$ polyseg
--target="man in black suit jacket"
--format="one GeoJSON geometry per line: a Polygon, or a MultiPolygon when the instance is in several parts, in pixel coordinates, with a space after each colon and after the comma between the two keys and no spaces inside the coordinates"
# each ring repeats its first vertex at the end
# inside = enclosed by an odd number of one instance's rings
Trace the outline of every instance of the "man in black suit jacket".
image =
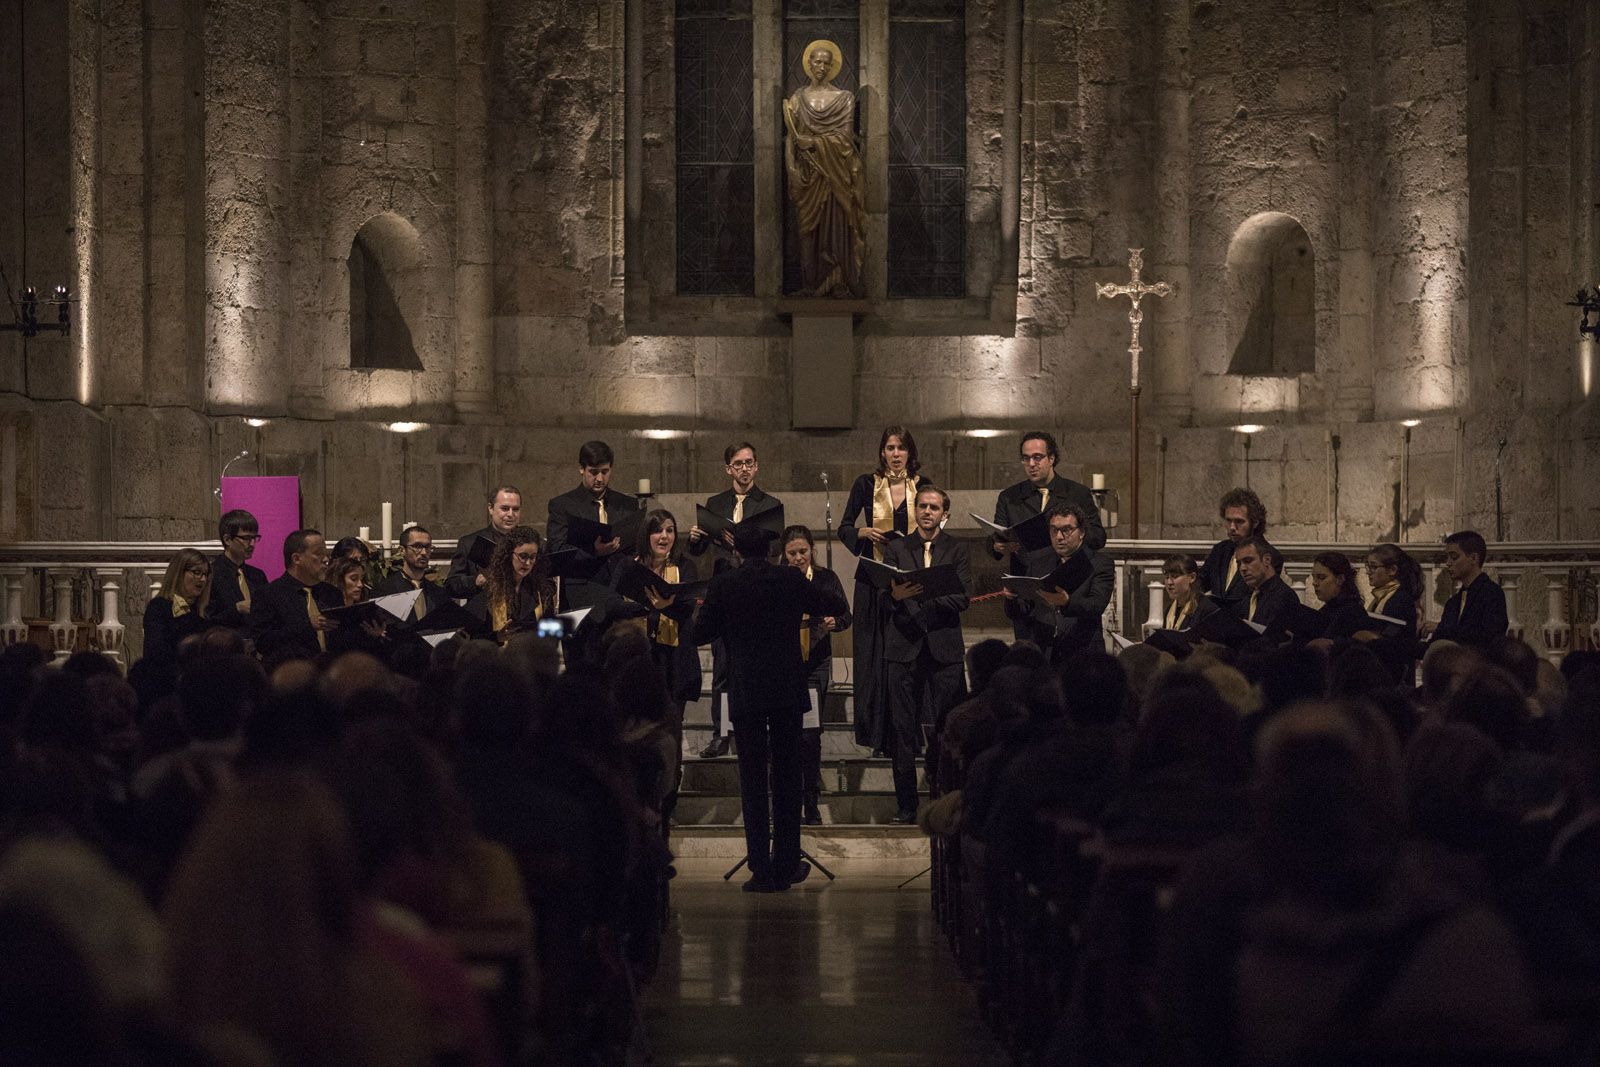
{"type": "Polygon", "coordinates": [[[1445,566],[1459,587],[1446,603],[1439,621],[1435,624],[1424,622],[1419,629],[1431,640],[1446,640],[1481,647],[1505,635],[1510,627],[1504,590],[1482,570],[1488,556],[1486,542],[1478,532],[1467,530],[1446,536],[1445,566]]]}
{"type": "Polygon", "coordinates": [[[1024,637],[1046,651],[1053,665],[1060,665],[1073,653],[1085,647],[1105,648],[1101,620],[1113,594],[1116,576],[1110,555],[1091,551],[1085,543],[1088,520],[1080,506],[1064,501],[1049,505],[1051,546],[1025,555],[1025,575],[1044,578],[1080,552],[1089,562],[1089,571],[1071,590],[1040,590],[1037,596],[1006,600],[1007,614],[1025,631],[1024,637]]]}
{"type": "MultiPolygon", "coordinates": [[[[1025,479],[1001,491],[997,499],[994,522],[1008,528],[1045,512],[1053,503],[1064,502],[1076,505],[1088,519],[1085,529],[1085,543],[1091,551],[1099,551],[1106,543],[1106,534],[1091,492],[1086,486],[1055,474],[1060,451],[1053,435],[1045,431],[1027,431],[1020,440],[1019,451],[1025,479]]],[[[1020,544],[1014,541],[1002,541],[997,534],[989,538],[989,550],[995,559],[1008,558],[1008,573],[1024,574],[1026,564],[1020,544]]],[[[1012,617],[1016,639],[1026,639],[1025,627],[1020,619],[1012,617]]]]}
{"type": "Polygon", "coordinates": [[[960,615],[968,605],[972,579],[967,548],[940,528],[949,511],[949,496],[940,489],[930,487],[919,490],[914,503],[916,530],[887,545],[884,562],[907,571],[937,565],[954,564],[964,592],[925,600],[916,598],[921,589],[913,577],[893,583],[890,594],[892,607],[883,641],[891,719],[891,754],[898,811],[895,822],[915,822],[917,802],[916,758],[921,749],[923,725],[933,726],[965,693],[963,666],[965,650],[960,615]]]}
{"type": "Polygon", "coordinates": [[[748,528],[735,539],[738,565],[711,579],[696,625],[696,639],[703,644],[716,639],[725,640],[729,654],[729,691],[736,739],[748,860],[752,876],[744,889],[755,892],[781,891],[810,872],[800,861],[802,775],[800,761],[801,720],[809,702],[798,634],[803,616],[838,616],[848,605],[795,568],[769,563],[767,532],[748,528]],[[771,800],[771,836],[769,841],[769,775],[771,800]]]}
{"type": "Polygon", "coordinates": [[[428,613],[446,604],[450,599],[445,590],[432,580],[430,564],[433,548],[431,533],[419,524],[404,529],[400,535],[401,567],[379,582],[373,590],[374,597],[405,593],[417,588],[422,593],[412,614],[413,619],[420,620],[428,613]]]}
{"type": "MultiPolygon", "coordinates": [[[[1226,536],[1214,545],[1201,569],[1201,591],[1212,595],[1223,606],[1242,616],[1250,591],[1237,567],[1234,551],[1244,539],[1251,536],[1265,537],[1267,518],[1265,507],[1252,489],[1235,487],[1223,495],[1219,504],[1219,515],[1224,523],[1226,536]]],[[[1273,550],[1274,569],[1281,569],[1281,557],[1273,550]]]]}
{"type": "Polygon", "coordinates": [[[492,488],[487,495],[489,524],[484,528],[467,534],[458,541],[443,587],[449,596],[459,600],[469,599],[482,589],[487,581],[482,567],[469,559],[478,541],[485,540],[496,546],[514,528],[521,523],[522,494],[515,486],[503,485],[492,488]]]}
{"type": "MultiPolygon", "coordinates": [[[[801,643],[805,656],[809,694],[814,696],[818,710],[818,726],[803,730],[802,759],[804,797],[803,820],[806,825],[820,825],[821,757],[822,726],[820,718],[826,694],[831,683],[832,667],[831,634],[849,629],[853,620],[849,610],[838,614],[808,618],[802,626],[801,643]]],[[[843,587],[835,572],[815,561],[813,540],[807,526],[796,525],[785,528],[783,535],[783,553],[785,563],[804,573],[809,580],[821,587],[836,601],[847,604],[843,587]]]]}
{"type": "Polygon", "coordinates": [[[315,529],[305,528],[287,535],[283,546],[285,573],[267,585],[251,613],[257,647],[265,656],[314,658],[327,649],[327,636],[338,624],[324,617],[323,612],[343,605],[343,596],[324,580],[328,562],[328,549],[322,534],[315,529]]]}
{"type": "Polygon", "coordinates": [[[632,552],[618,552],[623,548],[621,536],[614,536],[609,542],[571,543],[568,534],[569,523],[574,517],[614,525],[638,514],[638,498],[610,488],[615,456],[608,443],[596,440],[583,443],[578,454],[580,485],[548,501],[545,551],[551,555],[569,548],[582,552],[583,570],[566,573],[561,580],[561,610],[589,608],[594,612],[585,627],[592,639],[584,644],[572,640],[564,643],[569,664],[586,651],[593,651],[606,624],[603,613],[623,607],[609,587],[613,565],[632,552]]]}
{"type": "MultiPolygon", "coordinates": [[[[728,445],[724,452],[725,468],[731,482],[730,489],[710,497],[705,504],[707,510],[736,524],[781,506],[780,501],[761,490],[755,483],[759,468],[754,447],[748,441],[728,445]]],[[[723,702],[726,698],[728,680],[726,648],[721,641],[712,645],[711,709],[713,734],[708,744],[700,754],[701,758],[713,758],[727,754],[731,727],[723,713],[723,702]]],[[[715,558],[711,569],[713,576],[731,565],[732,548],[730,536],[725,532],[721,541],[715,541],[696,523],[690,530],[689,554],[698,558],[711,549],[715,558]]]]}
{"type": "Polygon", "coordinates": [[[211,561],[211,578],[205,615],[207,625],[248,628],[253,605],[269,583],[264,572],[248,563],[260,539],[258,519],[246,510],[236,509],[220,516],[218,532],[223,551],[211,561]]]}
{"type": "Polygon", "coordinates": [[[1290,620],[1293,608],[1302,602],[1294,591],[1277,573],[1275,550],[1263,537],[1252,535],[1243,539],[1234,550],[1237,569],[1249,591],[1241,603],[1242,619],[1266,627],[1266,636],[1281,639],[1290,620]]]}

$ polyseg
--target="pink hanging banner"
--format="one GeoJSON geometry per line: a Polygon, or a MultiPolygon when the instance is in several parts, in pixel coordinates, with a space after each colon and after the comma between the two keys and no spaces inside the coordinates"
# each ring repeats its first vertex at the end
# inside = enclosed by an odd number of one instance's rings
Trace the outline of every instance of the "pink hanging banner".
{"type": "Polygon", "coordinates": [[[300,493],[299,478],[295,476],[256,477],[241,476],[221,478],[221,508],[224,513],[236,509],[248,510],[257,519],[261,536],[250,562],[264,572],[270,581],[284,574],[282,547],[287,536],[301,527],[300,493]]]}

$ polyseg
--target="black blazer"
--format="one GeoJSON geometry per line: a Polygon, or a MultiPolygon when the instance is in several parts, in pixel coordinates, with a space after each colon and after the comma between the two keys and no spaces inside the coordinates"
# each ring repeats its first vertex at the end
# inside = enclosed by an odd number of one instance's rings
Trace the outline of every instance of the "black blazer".
{"type": "MultiPolygon", "coordinates": [[[[709,549],[713,549],[716,560],[714,568],[718,573],[732,563],[731,554],[725,546],[721,546],[708,537],[697,539],[691,537],[688,541],[688,551],[691,556],[700,557],[709,549]]],[[[742,520],[747,520],[765,512],[781,506],[781,501],[753,485],[746,497],[742,520]]],[[[736,501],[734,490],[730,489],[707,498],[705,508],[715,514],[731,522],[736,501]]],[[[690,526],[694,525],[691,517],[690,526]]]]}
{"type": "Polygon", "coordinates": [[[1447,640],[1469,645],[1482,646],[1506,635],[1509,627],[1508,613],[1503,589],[1484,572],[1480,573],[1466,588],[1466,608],[1463,614],[1461,603],[1463,590],[1457,590],[1446,602],[1441,619],[1434,631],[1431,640],[1447,640]]]}
{"type": "MultiPolygon", "coordinates": [[[[1115,589],[1115,569],[1111,555],[1082,548],[1091,566],[1090,574],[1075,588],[1068,591],[1069,599],[1064,609],[1055,609],[1036,598],[1005,601],[1007,614],[1024,621],[1030,638],[1057,661],[1084,647],[1104,647],[1102,619],[1115,589]]],[[[1041,578],[1051,573],[1061,562],[1054,549],[1049,547],[1024,554],[1024,574],[1041,578]]]]}
{"type": "MultiPolygon", "coordinates": [[[[1193,608],[1182,620],[1180,625],[1176,628],[1179,633],[1191,629],[1201,620],[1222,609],[1202,593],[1201,589],[1195,588],[1196,598],[1193,608]]],[[[1166,613],[1164,610],[1162,617],[1163,628],[1165,627],[1166,613]]],[[[1172,607],[1169,602],[1168,608],[1172,607]]]]}
{"type": "Polygon", "coordinates": [[[849,629],[853,621],[840,579],[834,571],[813,562],[811,583],[821,586],[827,593],[845,606],[845,611],[833,613],[837,623],[837,630],[831,631],[812,641],[807,662],[808,671],[816,669],[829,661],[832,655],[831,633],[849,629]]]}
{"type": "Polygon", "coordinates": [[[469,599],[478,593],[482,587],[476,585],[476,580],[482,569],[467,558],[478,540],[486,540],[497,546],[504,536],[492,527],[486,527],[464,536],[459,540],[444,582],[444,589],[448,596],[457,599],[469,599]]]}
{"type": "MultiPolygon", "coordinates": [[[[1107,538],[1091,490],[1081,484],[1058,475],[1047,485],[1050,491],[1049,504],[1066,501],[1081,508],[1088,518],[1085,533],[1084,545],[1092,551],[1098,551],[1103,548],[1107,538]]],[[[997,524],[1009,527],[1040,514],[1041,492],[1031,481],[1024,480],[1001,491],[997,498],[994,519],[997,524]]],[[[1009,561],[1012,568],[1024,567],[1027,560],[1015,556],[1009,561]]],[[[990,547],[992,556],[1000,558],[990,547]]],[[[1014,569],[1010,573],[1025,573],[1014,569]]]]}
{"type": "Polygon", "coordinates": [[[174,665],[177,657],[177,649],[182,640],[213,625],[213,621],[200,615],[193,610],[178,618],[173,617],[173,601],[167,596],[153,596],[146,606],[143,617],[144,637],[143,659],[164,666],[174,665]]]}
{"type": "MultiPolygon", "coordinates": [[[[593,555],[593,545],[569,545],[567,539],[567,525],[570,518],[577,517],[598,521],[599,514],[595,496],[581,485],[548,501],[545,552],[552,553],[571,546],[593,555]]],[[[603,496],[609,520],[618,521],[622,516],[638,511],[638,503],[636,497],[608,488],[603,496]]],[[[631,553],[635,546],[625,544],[620,551],[631,553]]]]}
{"type": "Polygon", "coordinates": [[[1248,619],[1250,595],[1248,591],[1239,605],[1240,616],[1265,627],[1268,635],[1281,636],[1288,621],[1290,610],[1301,601],[1292,588],[1278,575],[1273,575],[1257,589],[1257,607],[1254,619],[1248,619]]]}
{"type": "MultiPolygon", "coordinates": [[[[859,536],[857,521],[863,528],[873,525],[873,474],[867,473],[857,478],[853,484],[838,529],[839,540],[855,555],[862,556],[870,553],[872,542],[859,536]]],[[[906,500],[894,511],[892,528],[903,534],[909,533],[913,527],[911,516],[912,495],[908,492],[906,500]]],[[[918,492],[935,484],[925,472],[918,472],[918,492]]]]}
{"type": "Polygon", "coordinates": [[[1364,601],[1357,595],[1338,598],[1323,605],[1320,611],[1325,617],[1322,637],[1336,641],[1348,639],[1361,630],[1372,630],[1378,625],[1371,622],[1367,615],[1364,601]]]}
{"type": "MultiPolygon", "coordinates": [[[[1405,589],[1398,589],[1386,604],[1381,613],[1404,624],[1402,632],[1392,636],[1381,635],[1368,645],[1392,671],[1401,685],[1414,685],[1414,670],[1418,647],[1417,634],[1417,606],[1414,598],[1405,589]]],[[[1365,628],[1376,632],[1383,625],[1368,619],[1365,628]]]]}
{"type": "MultiPolygon", "coordinates": [[[[943,663],[961,662],[965,651],[960,615],[970,603],[970,592],[922,601],[913,598],[897,601],[885,593],[882,600],[890,612],[885,629],[884,657],[893,662],[914,662],[925,646],[936,661],[943,663]]],[[[942,530],[933,540],[932,561],[934,565],[955,564],[964,590],[970,591],[973,585],[968,551],[966,545],[942,530]]],[[[919,531],[886,546],[885,562],[905,570],[920,569],[923,564],[923,539],[919,531]]]]}
{"type": "Polygon", "coordinates": [[[1225,538],[1214,545],[1201,569],[1201,592],[1211,594],[1226,601],[1241,618],[1248,606],[1240,609],[1239,602],[1248,600],[1250,591],[1242,576],[1236,572],[1231,583],[1225,583],[1237,544],[1231,539],[1225,538]]]}
{"type": "MultiPolygon", "coordinates": [[[[407,592],[419,586],[397,569],[377,584],[372,591],[373,598],[407,592]]],[[[433,581],[425,579],[420,583],[426,613],[443,606],[451,600],[450,594],[433,581]]]]}
{"type": "MultiPolygon", "coordinates": [[[[702,690],[702,673],[695,631],[696,605],[693,600],[674,601],[665,611],[646,609],[646,631],[652,642],[652,647],[670,655],[665,679],[672,699],[688,702],[698,700],[702,690]],[[675,647],[655,645],[655,640],[662,617],[670,618],[678,627],[678,642],[675,647]]],[[[679,583],[698,582],[699,569],[692,559],[681,558],[674,563],[679,569],[679,583]]]]}
{"type": "Polygon", "coordinates": [[[322,582],[308,588],[288,572],[268,584],[253,605],[251,614],[257,647],[264,654],[273,654],[283,649],[312,659],[321,652],[316,630],[312,627],[305,603],[304,589],[310,588],[319,610],[326,611],[343,605],[343,597],[330,585],[322,582]]]}
{"type": "Polygon", "coordinates": [[[694,638],[702,645],[722,638],[729,653],[728,700],[735,716],[769,713],[798,713],[810,707],[806,666],[801,659],[798,635],[803,615],[838,615],[849,606],[820,583],[808,581],[797,568],[753,559],[712,578],[698,617],[694,638]]]}
{"type": "Polygon", "coordinates": [[[249,628],[249,615],[238,612],[237,608],[243,598],[239,591],[237,577],[242,570],[253,601],[257,600],[269,583],[265,573],[247,562],[237,566],[222,552],[210,560],[211,576],[205,617],[209,626],[223,626],[235,628],[249,628]]]}

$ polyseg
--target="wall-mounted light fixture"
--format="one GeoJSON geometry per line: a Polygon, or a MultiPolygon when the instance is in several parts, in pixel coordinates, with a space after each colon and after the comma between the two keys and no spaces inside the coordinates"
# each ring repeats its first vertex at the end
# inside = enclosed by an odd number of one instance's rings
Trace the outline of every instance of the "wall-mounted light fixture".
{"type": "Polygon", "coordinates": [[[263,418],[245,418],[245,424],[253,428],[261,428],[269,424],[270,420],[263,418]]]}
{"type": "Polygon", "coordinates": [[[399,421],[383,423],[383,428],[391,432],[405,434],[421,431],[429,428],[429,424],[425,422],[399,421]]]}
{"type": "Polygon", "coordinates": [[[1253,435],[1264,429],[1262,424],[1239,424],[1233,427],[1236,432],[1242,435],[1244,452],[1245,489],[1251,487],[1250,471],[1250,456],[1253,435]]]}

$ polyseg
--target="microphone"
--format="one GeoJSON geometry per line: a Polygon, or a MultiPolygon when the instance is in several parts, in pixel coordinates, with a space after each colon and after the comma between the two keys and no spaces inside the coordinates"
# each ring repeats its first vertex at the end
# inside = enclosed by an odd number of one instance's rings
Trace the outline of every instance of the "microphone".
{"type": "MultiPolygon", "coordinates": [[[[232,465],[242,459],[250,456],[252,454],[247,450],[243,450],[226,463],[219,475],[219,479],[225,477],[232,465]]],[[[222,489],[219,481],[219,485],[212,491],[215,497],[220,500],[222,489]]]]}

